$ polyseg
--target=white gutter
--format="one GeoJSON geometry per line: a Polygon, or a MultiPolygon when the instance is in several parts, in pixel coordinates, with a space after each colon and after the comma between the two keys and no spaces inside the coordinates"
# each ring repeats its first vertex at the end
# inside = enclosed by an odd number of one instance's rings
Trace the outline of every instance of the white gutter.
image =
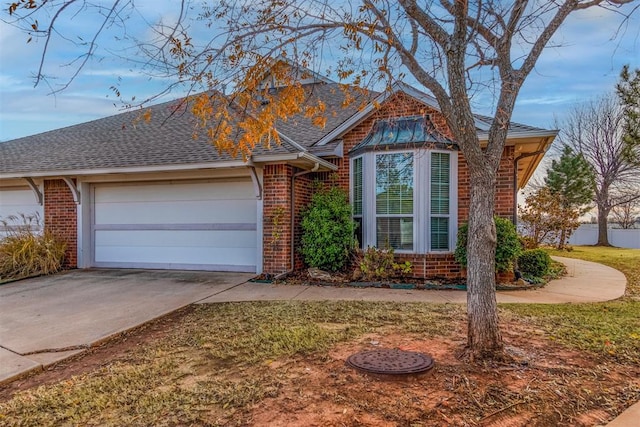
{"type": "Polygon", "coordinates": [[[300,152],[298,153],[288,153],[272,155],[260,155],[252,156],[252,161],[255,163],[274,163],[291,161],[302,160],[306,161],[313,165],[317,163],[324,168],[335,172],[339,167],[327,161],[307,152],[300,152]]]}
{"type": "MultiPolygon", "coordinates": [[[[554,137],[558,134],[559,130],[544,130],[540,130],[532,131],[518,131],[512,132],[508,131],[507,135],[507,139],[533,138],[554,137]]],[[[482,142],[488,141],[488,132],[478,132],[478,139],[482,142]]]]}
{"type": "Polygon", "coordinates": [[[0,174],[0,179],[24,178],[26,174],[31,178],[75,176],[113,174],[136,173],[178,171],[189,171],[201,169],[214,169],[240,167],[245,167],[246,163],[240,160],[229,161],[176,165],[165,165],[143,166],[115,168],[89,169],[54,170],[35,172],[30,172],[26,171],[22,172],[4,173],[0,174]]]}

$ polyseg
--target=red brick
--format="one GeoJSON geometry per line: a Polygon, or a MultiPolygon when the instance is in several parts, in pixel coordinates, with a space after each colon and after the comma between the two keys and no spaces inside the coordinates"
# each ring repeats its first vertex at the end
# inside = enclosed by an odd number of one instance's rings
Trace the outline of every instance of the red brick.
{"type": "Polygon", "coordinates": [[[63,264],[63,268],[77,268],[77,206],[73,199],[71,191],[63,180],[44,180],[44,221],[45,229],[51,232],[66,243],[67,247],[63,264]]]}

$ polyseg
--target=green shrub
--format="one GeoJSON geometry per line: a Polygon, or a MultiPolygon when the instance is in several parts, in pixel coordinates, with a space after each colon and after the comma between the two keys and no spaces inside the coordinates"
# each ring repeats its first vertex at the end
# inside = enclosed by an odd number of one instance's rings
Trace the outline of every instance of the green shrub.
{"type": "Polygon", "coordinates": [[[61,269],[67,245],[47,230],[38,234],[36,230],[39,225],[38,217],[21,215],[22,223],[18,225],[19,217],[11,216],[0,222],[6,230],[6,235],[0,242],[0,281],[9,280],[55,273],[61,269]]]}
{"type": "Polygon", "coordinates": [[[408,261],[401,263],[396,262],[393,248],[380,249],[373,247],[368,247],[362,254],[362,258],[359,265],[362,276],[364,280],[383,280],[391,277],[406,276],[412,272],[412,264],[408,261]]]}
{"type": "Polygon", "coordinates": [[[355,224],[351,216],[351,207],[346,193],[341,188],[333,187],[329,189],[321,189],[313,196],[310,204],[302,212],[302,234],[300,251],[303,256],[305,262],[308,266],[331,271],[337,271],[343,268],[349,260],[349,253],[353,245],[355,224]]]}
{"type": "MultiPolygon", "coordinates": [[[[511,221],[507,219],[498,217],[494,217],[496,227],[497,241],[495,259],[496,272],[504,272],[511,271],[513,267],[513,263],[522,251],[522,247],[515,227],[511,221]]],[[[460,263],[463,267],[467,267],[467,246],[468,224],[466,223],[459,227],[456,247],[454,255],[457,262],[460,263]]]]}
{"type": "Polygon", "coordinates": [[[525,250],[518,258],[518,267],[521,273],[526,276],[541,278],[545,276],[549,272],[552,262],[551,258],[547,252],[541,249],[531,249],[529,250],[525,250]]]}

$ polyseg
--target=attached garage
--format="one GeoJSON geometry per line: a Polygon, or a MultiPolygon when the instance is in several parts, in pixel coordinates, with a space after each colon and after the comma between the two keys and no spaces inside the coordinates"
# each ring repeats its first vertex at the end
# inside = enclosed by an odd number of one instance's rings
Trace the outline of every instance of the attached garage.
{"type": "MultiPolygon", "coordinates": [[[[4,187],[0,188],[0,219],[5,219],[14,215],[20,217],[21,215],[30,216],[38,216],[41,226],[44,219],[43,214],[43,207],[37,202],[35,194],[33,190],[26,186],[17,186],[13,187],[4,187]]],[[[4,236],[6,231],[1,223],[0,226],[0,239],[4,236]]],[[[19,218],[17,224],[12,221],[12,225],[21,225],[23,220],[19,218]]]]}
{"type": "Polygon", "coordinates": [[[258,249],[257,202],[251,179],[228,179],[135,183],[94,184],[91,188],[92,196],[91,228],[92,242],[92,264],[97,267],[174,269],[255,272],[258,261],[258,249]]]}

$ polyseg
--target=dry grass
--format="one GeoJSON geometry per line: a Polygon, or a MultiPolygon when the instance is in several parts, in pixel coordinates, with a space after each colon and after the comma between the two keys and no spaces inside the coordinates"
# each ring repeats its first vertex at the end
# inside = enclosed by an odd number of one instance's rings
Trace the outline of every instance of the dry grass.
{"type": "Polygon", "coordinates": [[[40,233],[37,231],[40,227],[38,216],[19,215],[21,216],[10,216],[0,221],[0,225],[6,230],[6,236],[0,240],[0,282],[35,276],[55,273],[61,269],[67,245],[50,232],[46,230],[40,233]]]}

